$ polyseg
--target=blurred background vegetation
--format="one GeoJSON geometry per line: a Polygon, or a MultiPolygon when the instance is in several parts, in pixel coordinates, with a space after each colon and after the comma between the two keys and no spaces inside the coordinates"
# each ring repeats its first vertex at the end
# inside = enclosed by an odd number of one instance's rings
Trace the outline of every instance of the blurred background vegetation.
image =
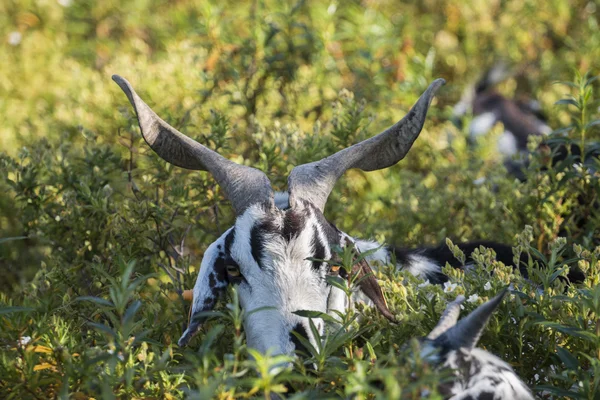
{"type": "MultiPolygon", "coordinates": [[[[286,176],[294,165],[315,160],[381,131],[401,117],[434,78],[443,77],[448,81],[433,104],[424,131],[406,159],[391,169],[370,173],[351,171],[338,185],[326,209],[326,216],[348,233],[404,246],[438,243],[448,237],[454,240],[490,239],[516,245],[516,236],[531,225],[531,247],[547,256],[559,236],[566,236],[564,259],[593,273],[597,265],[592,256],[599,237],[597,166],[588,170],[567,165],[556,171],[534,154],[524,183],[508,175],[494,149],[499,129],[474,148],[467,145],[467,131],[451,121],[452,109],[467,88],[495,63],[504,62],[514,73],[498,87],[505,96],[537,98],[548,117],[548,124],[572,140],[599,138],[599,124],[584,125],[598,117],[597,82],[588,79],[600,71],[600,9],[594,1],[561,0],[333,1],[156,1],[3,0],[0,4],[0,215],[0,302],[14,310],[5,314],[0,345],[14,348],[3,355],[2,371],[15,398],[51,395],[155,396],[202,389],[237,397],[227,374],[236,368],[222,357],[234,344],[236,363],[243,349],[239,331],[219,345],[219,349],[184,355],[172,345],[187,317],[176,292],[191,287],[205,247],[232,223],[232,214],[211,177],[170,167],[149,151],[141,138],[129,104],[109,76],[124,75],[153,109],[172,125],[232,159],[267,171],[276,189],[285,189],[286,176]],[[109,288],[128,280],[135,259],[135,275],[149,281],[126,290],[123,298],[143,302],[144,315],[135,317],[148,339],[127,343],[128,325],[117,336],[96,331],[85,324],[108,320],[106,306],[76,301],[80,296],[108,297],[109,288]],[[21,335],[35,338],[42,351],[29,351],[14,344],[21,335]],[[110,353],[114,369],[103,375],[96,364],[110,353]],[[580,101],[575,106],[554,104],[569,95],[580,101]],[[573,261],[572,244],[583,246],[577,256],[588,261],[573,261]],[[119,351],[132,359],[118,359],[119,351]],[[556,81],[574,81],[571,87],[556,81]]],[[[573,354],[563,380],[553,378],[552,384],[567,389],[591,366],[578,352],[592,354],[600,345],[553,332],[545,346],[569,348],[573,354]]],[[[552,299],[545,298],[530,321],[515,304],[521,326],[504,327],[506,337],[536,340],[544,333],[538,322],[546,319],[565,324],[577,310],[552,314],[552,299]]],[[[372,341],[379,355],[388,353],[390,343],[401,343],[432,324],[433,315],[424,316],[393,300],[411,323],[393,329],[373,314],[378,324],[386,326],[386,338],[372,341]]],[[[549,355],[545,363],[496,341],[492,349],[502,352],[532,386],[536,383],[532,366],[545,367],[558,362],[549,355]]],[[[364,390],[361,368],[374,368],[374,375],[388,373],[352,356],[343,359],[354,373],[354,386],[328,387],[328,392],[349,395],[364,390]]],[[[419,304],[428,301],[401,282],[389,283],[389,290],[419,304]]],[[[298,392],[337,376],[314,375],[310,385],[298,383],[298,392]]],[[[598,280],[597,276],[585,283],[590,291],[598,280]]],[[[474,281],[464,289],[480,290],[474,281]]],[[[345,351],[356,345],[350,337],[345,351]]],[[[580,321],[585,333],[593,328],[580,321]]]]}

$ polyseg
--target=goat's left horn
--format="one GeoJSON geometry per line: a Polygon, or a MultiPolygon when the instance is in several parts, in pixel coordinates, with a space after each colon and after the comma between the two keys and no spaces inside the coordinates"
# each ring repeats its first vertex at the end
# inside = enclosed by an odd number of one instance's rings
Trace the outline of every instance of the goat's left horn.
{"type": "Polygon", "coordinates": [[[240,215],[249,206],[256,203],[273,203],[273,192],[269,181],[264,173],[254,168],[237,164],[227,159],[178,131],[155,114],[152,110],[137,94],[127,80],[117,75],[113,75],[112,78],[126,94],[136,113],[143,138],[154,151],[166,161],[177,166],[194,170],[202,170],[210,172],[231,202],[236,214],[240,215]]]}
{"type": "Polygon", "coordinates": [[[338,179],[349,169],[358,168],[364,171],[371,171],[389,167],[403,159],[422,130],[430,104],[437,90],[445,83],[445,79],[437,79],[432,83],[405,117],[387,130],[373,137],[338,152],[322,160],[298,166],[293,169],[288,179],[288,189],[291,206],[298,199],[304,199],[310,202],[322,211],[329,195],[338,179]]]}

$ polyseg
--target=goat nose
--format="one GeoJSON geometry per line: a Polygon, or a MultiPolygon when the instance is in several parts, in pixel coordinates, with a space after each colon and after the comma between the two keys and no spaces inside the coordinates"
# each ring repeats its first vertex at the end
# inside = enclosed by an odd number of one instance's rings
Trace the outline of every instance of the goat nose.
{"type": "Polygon", "coordinates": [[[309,341],[309,337],[307,332],[305,328],[301,323],[297,323],[294,327],[290,333],[290,341],[294,344],[296,352],[298,352],[302,355],[306,356],[310,356],[311,353],[308,349],[298,337],[297,335],[299,335],[303,338],[309,341]]]}

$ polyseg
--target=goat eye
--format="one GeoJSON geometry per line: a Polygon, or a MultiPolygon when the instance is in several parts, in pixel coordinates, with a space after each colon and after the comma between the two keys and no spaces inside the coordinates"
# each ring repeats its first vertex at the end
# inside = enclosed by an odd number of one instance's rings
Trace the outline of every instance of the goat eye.
{"type": "Polygon", "coordinates": [[[236,265],[234,265],[228,264],[226,267],[227,274],[231,277],[239,277],[241,274],[238,266],[236,265]]]}

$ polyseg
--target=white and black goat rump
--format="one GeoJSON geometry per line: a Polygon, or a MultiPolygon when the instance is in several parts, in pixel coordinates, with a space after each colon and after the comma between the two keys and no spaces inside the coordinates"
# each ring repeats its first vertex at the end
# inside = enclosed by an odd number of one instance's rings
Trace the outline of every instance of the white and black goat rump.
{"type": "Polygon", "coordinates": [[[486,325],[494,311],[499,305],[506,294],[508,289],[504,289],[501,293],[477,308],[466,317],[457,322],[459,317],[461,304],[464,300],[464,296],[460,296],[454,301],[449,303],[436,326],[427,337],[421,340],[421,358],[428,362],[441,368],[451,369],[454,377],[451,381],[440,384],[438,390],[446,399],[457,400],[530,400],[534,398],[530,390],[517,375],[509,364],[487,351],[476,347],[486,325]]]}
{"type": "MultiPolygon", "coordinates": [[[[343,311],[347,306],[343,292],[327,283],[326,276],[340,273],[325,262],[310,261],[314,259],[328,260],[334,256],[333,248],[351,246],[358,252],[354,239],[340,231],[325,219],[323,212],[327,199],[337,180],[350,168],[371,171],[386,168],[404,158],[421,131],[431,102],[436,92],[445,82],[441,78],[433,82],[404,118],[382,133],[321,160],[295,167],[288,178],[287,193],[274,193],[266,175],[259,170],[232,162],[181,133],[157,116],[124,78],[114,75],[113,79],[125,93],[135,110],[142,135],[150,147],[165,160],[180,167],[210,172],[230,201],[236,214],[235,224],[210,245],[204,255],[193,292],[190,323],[178,343],[185,346],[201,326],[205,312],[211,309],[228,284],[236,284],[241,305],[245,311],[244,325],[248,346],[265,353],[271,349],[272,354],[291,354],[297,347],[294,331],[306,337],[315,347],[320,338],[313,335],[308,319],[294,313],[301,310],[328,312],[335,310],[343,311]]],[[[353,272],[363,276],[359,284],[359,291],[376,306],[383,315],[393,320],[380,288],[365,260],[354,265],[353,272]]],[[[315,322],[320,336],[324,333],[324,321],[316,317],[315,322]]]]}
{"type": "MultiPolygon", "coordinates": [[[[498,64],[487,71],[474,87],[467,90],[460,101],[454,108],[454,118],[462,117],[468,110],[472,112],[473,118],[469,126],[469,139],[474,141],[477,137],[487,134],[497,123],[503,123],[504,131],[499,140],[497,146],[498,152],[507,158],[520,153],[526,153],[528,138],[532,135],[548,135],[553,131],[548,125],[545,117],[536,101],[528,100],[508,99],[496,90],[495,86],[509,76],[503,64],[498,64]]],[[[519,166],[508,163],[509,170],[519,166]]]]}
{"type": "Polygon", "coordinates": [[[363,252],[381,247],[376,253],[368,257],[374,264],[389,264],[394,261],[398,270],[407,270],[412,274],[428,281],[433,284],[442,284],[448,281],[448,277],[440,269],[447,264],[455,268],[468,270],[474,263],[472,253],[481,247],[493,250],[496,255],[496,260],[508,266],[518,267],[522,275],[527,277],[528,256],[524,254],[521,255],[518,266],[514,266],[514,258],[512,246],[501,243],[489,241],[476,241],[456,244],[465,256],[465,264],[456,258],[445,242],[437,246],[411,248],[413,249],[391,246],[381,246],[380,243],[361,240],[356,240],[357,247],[363,252]]]}

